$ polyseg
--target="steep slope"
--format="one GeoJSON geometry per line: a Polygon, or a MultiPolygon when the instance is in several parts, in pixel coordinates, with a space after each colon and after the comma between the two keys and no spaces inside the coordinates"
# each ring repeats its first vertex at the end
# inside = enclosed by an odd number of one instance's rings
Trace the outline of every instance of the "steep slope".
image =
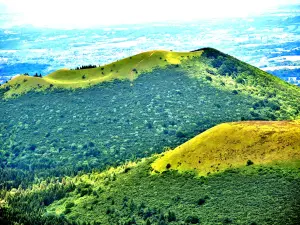
{"type": "Polygon", "coordinates": [[[151,165],[156,172],[162,172],[168,170],[189,171],[194,170],[201,175],[206,175],[215,172],[223,171],[230,168],[234,168],[253,164],[265,164],[277,162],[284,162],[294,160],[300,160],[300,122],[286,121],[277,122],[254,121],[250,122],[245,122],[227,123],[219,125],[208,130],[183,144],[175,149],[165,153],[151,165]]]}
{"type": "Polygon", "coordinates": [[[161,158],[152,157],[135,163],[128,163],[118,167],[108,169],[100,173],[96,172],[60,179],[46,179],[25,190],[17,189],[2,193],[3,199],[3,218],[10,218],[12,223],[18,221],[27,224],[33,223],[38,224],[100,224],[158,224],[268,224],[279,225],[283,224],[294,225],[299,221],[300,187],[299,122],[249,122],[226,124],[219,125],[191,140],[193,145],[184,144],[173,151],[165,153],[161,158]],[[199,150],[195,151],[194,146],[198,149],[200,145],[208,147],[202,149],[201,161],[215,163],[219,156],[216,152],[216,145],[221,146],[223,151],[217,152],[222,154],[231,151],[221,163],[237,163],[226,171],[220,172],[226,168],[221,166],[221,170],[217,173],[199,177],[194,170],[193,160],[198,160],[199,150]],[[170,168],[166,171],[164,165],[161,173],[152,173],[154,168],[171,160],[182,160],[182,167],[178,167],[181,173],[170,168]],[[253,164],[245,165],[248,157],[256,158],[253,164]],[[186,154],[178,154],[178,151],[185,151],[186,154]],[[257,141],[255,145],[251,145],[253,141],[257,141]],[[171,158],[176,154],[179,158],[171,158]],[[219,132],[225,132],[224,137],[219,132]],[[265,153],[262,159],[261,153],[265,153]],[[191,172],[181,172],[186,170],[191,172]]]}

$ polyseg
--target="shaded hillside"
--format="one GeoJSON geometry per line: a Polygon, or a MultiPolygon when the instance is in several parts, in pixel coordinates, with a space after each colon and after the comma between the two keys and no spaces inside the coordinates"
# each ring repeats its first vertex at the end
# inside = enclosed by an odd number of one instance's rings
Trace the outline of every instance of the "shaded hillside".
{"type": "Polygon", "coordinates": [[[89,88],[73,90],[56,89],[40,92],[30,92],[15,99],[2,100],[0,106],[1,115],[0,120],[0,161],[1,187],[17,187],[21,184],[26,186],[35,176],[40,177],[73,175],[80,171],[103,170],[108,166],[120,164],[125,161],[149,156],[154,153],[160,153],[166,148],[173,148],[211,127],[222,122],[246,120],[278,120],[291,119],[299,117],[299,109],[300,89],[288,84],[273,76],[224,54],[212,49],[203,49],[203,54],[198,57],[187,59],[179,65],[170,65],[163,68],[154,69],[150,72],[141,74],[132,82],[128,79],[102,83],[89,88]],[[225,74],[222,68],[229,68],[225,74]]]}
{"type": "Polygon", "coordinates": [[[162,172],[167,170],[190,171],[194,171],[200,175],[205,175],[216,172],[220,172],[230,168],[240,167],[245,165],[260,164],[258,165],[267,164],[273,162],[277,162],[281,163],[292,160],[300,160],[300,123],[292,121],[269,122],[261,121],[254,121],[250,122],[239,122],[226,124],[222,124],[210,129],[181,145],[175,149],[165,153],[151,165],[156,172],[162,172]]]}

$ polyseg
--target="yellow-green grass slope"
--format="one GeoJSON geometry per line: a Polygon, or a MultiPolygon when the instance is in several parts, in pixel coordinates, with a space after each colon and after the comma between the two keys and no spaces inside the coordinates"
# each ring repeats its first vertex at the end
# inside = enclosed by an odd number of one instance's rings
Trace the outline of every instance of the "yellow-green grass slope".
{"type": "Polygon", "coordinates": [[[51,87],[72,89],[77,88],[85,88],[97,84],[117,79],[121,80],[128,79],[132,81],[138,77],[141,73],[150,72],[155,68],[163,68],[171,64],[179,64],[184,61],[193,57],[197,57],[201,55],[203,51],[191,52],[177,52],[158,50],[141,53],[100,67],[88,69],[75,70],[63,69],[58,70],[42,78],[22,75],[17,76],[1,87],[0,88],[8,90],[5,93],[4,97],[8,98],[26,93],[33,90],[38,91],[46,90],[51,87]]]}
{"type": "Polygon", "coordinates": [[[253,121],[251,122],[242,122],[226,123],[216,126],[197,136],[176,148],[161,155],[152,165],[155,172],[162,172],[168,170],[176,170],[181,172],[193,170],[199,174],[205,176],[210,173],[221,172],[227,169],[240,167],[252,163],[257,164],[288,163],[296,160],[300,160],[300,121],[279,121],[273,122],[253,121]]]}

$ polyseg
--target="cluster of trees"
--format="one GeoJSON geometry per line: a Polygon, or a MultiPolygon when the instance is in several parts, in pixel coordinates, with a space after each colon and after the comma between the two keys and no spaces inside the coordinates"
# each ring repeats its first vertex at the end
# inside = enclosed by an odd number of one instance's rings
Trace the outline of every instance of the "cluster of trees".
{"type": "Polygon", "coordinates": [[[39,189],[35,192],[31,192],[27,194],[23,192],[22,188],[20,187],[12,194],[3,189],[0,194],[0,198],[5,198],[8,206],[0,206],[0,224],[6,225],[10,225],[18,223],[26,225],[37,224],[37,225],[52,224],[59,224],[76,225],[81,224],[74,221],[69,223],[63,215],[59,217],[55,215],[51,215],[43,216],[45,213],[45,206],[49,205],[54,201],[65,197],[67,193],[73,192],[76,186],[72,183],[66,183],[53,180],[48,182],[44,180],[44,187],[39,189]]]}
{"type": "MultiPolygon", "coordinates": [[[[34,174],[27,171],[11,168],[1,168],[5,162],[6,161],[2,162],[0,166],[0,190],[9,190],[13,188],[17,188],[19,187],[23,188],[27,188],[29,184],[33,182],[34,180],[34,174]]],[[[0,159],[1,161],[1,156],[0,159]]]]}
{"type": "MultiPolygon", "coordinates": [[[[36,73],[32,76],[35,77],[40,77],[41,79],[42,75],[40,72],[40,74],[36,73]]],[[[28,73],[24,73],[25,76],[30,76],[30,74],[28,73]]]]}
{"type": "Polygon", "coordinates": [[[233,77],[236,77],[238,74],[238,68],[235,62],[230,58],[224,57],[219,55],[219,56],[211,61],[211,63],[213,67],[218,69],[219,74],[223,76],[230,75],[233,77]]]}
{"type": "Polygon", "coordinates": [[[75,68],[75,70],[79,70],[86,69],[95,68],[98,66],[94,65],[90,65],[92,64],[88,65],[85,65],[78,67],[75,68]]]}
{"type": "Polygon", "coordinates": [[[36,74],[32,76],[36,77],[40,77],[41,79],[42,75],[40,73],[39,76],[37,72],[36,74]]]}

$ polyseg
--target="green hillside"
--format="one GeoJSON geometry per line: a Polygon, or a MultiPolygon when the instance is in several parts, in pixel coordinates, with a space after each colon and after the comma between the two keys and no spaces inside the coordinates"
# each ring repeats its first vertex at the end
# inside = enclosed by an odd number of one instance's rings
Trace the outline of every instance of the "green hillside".
{"type": "Polygon", "coordinates": [[[0,161],[1,187],[17,187],[21,184],[25,186],[36,177],[74,175],[79,171],[103,170],[108,166],[121,164],[126,161],[149,156],[163,151],[167,148],[173,148],[211,127],[224,122],[247,120],[277,120],[296,119],[299,115],[299,109],[300,89],[288,84],[269,74],[213,49],[203,49],[201,56],[188,59],[178,65],[169,65],[164,68],[157,68],[139,75],[133,82],[126,79],[100,83],[89,88],[72,90],[62,89],[46,90],[42,92],[30,92],[13,99],[2,99],[0,106],[1,115],[0,120],[0,161]]]}
{"type": "MultiPolygon", "coordinates": [[[[116,168],[111,168],[100,173],[96,172],[60,179],[48,179],[40,182],[26,190],[14,189],[5,195],[3,214],[14,221],[22,221],[26,224],[31,224],[33,220],[37,224],[63,224],[120,224],[124,225],[133,224],[270,224],[297,224],[300,218],[299,213],[300,195],[300,162],[299,135],[291,141],[288,133],[276,131],[273,133],[267,132],[266,127],[276,129],[280,126],[288,131],[291,126],[299,126],[299,123],[287,122],[269,122],[265,124],[260,122],[248,128],[264,132],[265,139],[281,140],[286,145],[274,150],[272,154],[278,155],[293,149],[294,155],[287,153],[281,162],[276,159],[263,162],[255,161],[251,164],[245,160],[243,164],[236,167],[228,168],[222,172],[201,176],[192,167],[179,173],[171,168],[162,173],[154,173],[155,165],[164,158],[166,154],[145,159],[135,163],[128,163],[116,168]]],[[[197,158],[204,151],[200,149],[190,152],[192,148],[186,148],[188,142],[167,153],[176,154],[179,149],[193,158],[197,158]]],[[[232,148],[227,160],[246,157],[251,157],[246,151],[242,154],[232,148]]],[[[200,135],[194,142],[200,145],[211,145],[211,140],[200,135]]],[[[227,143],[232,143],[239,134],[243,136],[244,131],[237,129],[233,132],[234,136],[226,136],[227,143]]],[[[260,146],[253,145],[253,150],[249,146],[248,151],[261,151],[257,154],[271,150],[260,146]]],[[[240,139],[240,144],[245,146],[249,143],[247,139],[240,139]]],[[[222,130],[223,126],[216,126],[211,131],[222,130]]],[[[187,160],[184,158],[175,158],[183,163],[187,160]]],[[[235,127],[240,124],[226,124],[235,127]]],[[[206,135],[214,136],[215,131],[206,135]]],[[[202,161],[207,160],[204,155],[202,161]]],[[[211,161],[211,165],[215,164],[211,161]]]]}
{"type": "MultiPolygon", "coordinates": [[[[299,161],[290,161],[293,150],[298,150],[297,142],[298,122],[274,122],[300,119],[300,89],[237,59],[211,48],[207,48],[192,52],[149,51],[98,68],[77,70],[59,70],[43,78],[24,76],[17,77],[0,87],[0,223],[7,224],[198,224],[292,224],[299,219],[299,161]],[[216,174],[206,176],[212,169],[205,165],[205,173],[201,174],[202,167],[191,161],[189,143],[196,149],[201,149],[202,137],[211,133],[211,142],[218,140],[218,145],[210,145],[212,153],[206,162],[218,161],[220,148],[227,150],[235,147],[243,150],[236,166],[228,171],[225,167],[216,174]],[[253,149],[263,154],[270,154],[271,160],[264,164],[257,164],[259,156],[252,153],[254,165],[246,166],[244,145],[233,145],[240,137],[252,141],[261,140],[262,144],[253,149]],[[164,156],[152,156],[177,147],[187,151],[178,153],[189,165],[174,167],[178,160],[171,151],[164,156]],[[287,135],[269,140],[267,135],[281,134],[283,128],[274,124],[289,124],[287,135]],[[258,120],[271,121],[264,130],[260,130],[258,120]],[[272,155],[278,145],[282,149],[291,146],[287,151],[272,155]],[[288,162],[273,163],[273,157],[285,158],[288,162]],[[261,136],[250,139],[248,131],[261,136]],[[227,125],[227,122],[241,122],[236,126],[227,125]],[[291,138],[296,142],[285,141],[281,138],[291,138]],[[206,175],[195,178],[195,174],[206,175]],[[173,168],[166,168],[169,163],[173,168]]],[[[230,165],[230,160],[223,165],[230,165]]]]}

